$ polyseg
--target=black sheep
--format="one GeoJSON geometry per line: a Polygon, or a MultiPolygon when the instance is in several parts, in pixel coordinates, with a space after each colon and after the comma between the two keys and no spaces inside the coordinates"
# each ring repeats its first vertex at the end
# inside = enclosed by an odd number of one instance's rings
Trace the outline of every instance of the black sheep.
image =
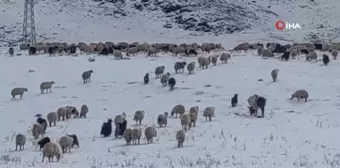
{"type": "Polygon", "coordinates": [[[290,52],[286,52],[288,51],[284,52],[282,56],[281,55],[281,60],[289,61],[287,60],[289,60],[290,52]]]}
{"type": "Polygon", "coordinates": [[[193,55],[197,56],[198,52],[197,54],[197,51],[191,48],[190,49],[186,49],[185,51],[185,55],[188,56],[193,55]]]}
{"type": "Polygon", "coordinates": [[[109,54],[109,50],[105,47],[103,49],[99,54],[102,55],[108,55],[109,54]]]}
{"type": "Polygon", "coordinates": [[[250,115],[251,116],[255,116],[256,110],[252,108],[254,107],[251,106],[249,107],[248,107],[250,115]]]}
{"type": "Polygon", "coordinates": [[[123,136],[124,133],[126,129],[127,124],[127,120],[126,119],[123,123],[116,125],[115,132],[115,137],[118,138],[119,136],[123,136]]]}
{"type": "Polygon", "coordinates": [[[323,63],[327,66],[330,61],[329,56],[325,54],[323,54],[323,63]]]}
{"type": "Polygon", "coordinates": [[[67,134],[67,136],[73,138],[73,141],[72,148],[76,145],[79,149],[80,145],[79,147],[79,141],[77,135],[73,134],[67,134]]]}
{"type": "Polygon", "coordinates": [[[9,52],[10,56],[13,56],[14,52],[14,50],[11,46],[9,49],[9,52]]]}
{"type": "Polygon", "coordinates": [[[232,107],[236,107],[236,106],[238,102],[238,94],[234,94],[234,95],[231,100],[231,103],[232,107]]]}
{"type": "Polygon", "coordinates": [[[49,47],[48,50],[49,55],[50,57],[53,53],[54,55],[55,49],[54,47],[53,47],[49,47]]]}
{"type": "Polygon", "coordinates": [[[315,49],[318,50],[322,50],[322,44],[314,43],[315,49]]]}
{"type": "Polygon", "coordinates": [[[108,121],[103,123],[100,134],[104,136],[105,137],[107,137],[111,135],[112,131],[112,119],[108,119],[108,121]]]}
{"type": "MultiPolygon", "coordinates": [[[[262,114],[261,118],[265,117],[264,116],[264,112],[266,104],[266,99],[263,97],[259,96],[256,101],[257,105],[261,110],[262,114]]],[[[257,117],[257,111],[255,112],[256,114],[257,117]]]]}
{"type": "Polygon", "coordinates": [[[76,46],[70,46],[69,49],[70,54],[75,54],[76,52],[76,46]]]}
{"type": "Polygon", "coordinates": [[[149,82],[149,73],[146,73],[144,77],[144,84],[148,84],[149,82]]]}
{"type": "Polygon", "coordinates": [[[108,47],[108,52],[109,54],[113,54],[113,50],[114,51],[112,47],[108,47]]]}
{"type": "Polygon", "coordinates": [[[287,48],[286,50],[286,47],[279,44],[277,44],[276,43],[275,48],[273,52],[274,53],[282,53],[286,52],[287,48]]]}
{"type": "Polygon", "coordinates": [[[29,47],[29,55],[33,55],[36,54],[37,51],[35,47],[29,47]]]}
{"type": "Polygon", "coordinates": [[[173,90],[175,85],[176,85],[176,80],[174,78],[170,78],[168,81],[168,85],[169,85],[171,92],[173,90]]]}
{"type": "Polygon", "coordinates": [[[303,50],[300,50],[300,52],[306,55],[309,54],[309,51],[305,49],[301,49],[303,50]]]}
{"type": "Polygon", "coordinates": [[[48,137],[44,137],[44,138],[39,141],[38,142],[39,147],[40,145],[40,150],[43,148],[46,143],[51,142],[50,138],[48,137]]]}

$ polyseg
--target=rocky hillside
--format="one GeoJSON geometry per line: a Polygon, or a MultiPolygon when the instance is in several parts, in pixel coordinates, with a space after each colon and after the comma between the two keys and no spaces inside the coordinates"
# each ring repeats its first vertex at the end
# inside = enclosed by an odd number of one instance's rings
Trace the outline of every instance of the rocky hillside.
{"type": "MultiPolygon", "coordinates": [[[[116,34],[137,34],[134,36],[139,36],[142,31],[146,37],[145,32],[155,32],[162,35],[166,34],[171,37],[178,36],[183,36],[183,34],[206,35],[217,35],[241,33],[264,33],[265,35],[288,40],[298,36],[302,38],[329,38],[336,39],[340,31],[336,29],[336,25],[339,21],[340,11],[335,9],[336,4],[340,5],[336,0],[326,0],[322,2],[307,0],[264,0],[260,1],[252,0],[240,0],[236,1],[228,0],[80,0],[36,0],[36,23],[38,40],[46,40],[52,38],[62,40],[101,39],[107,37],[106,35],[98,35],[97,30],[101,30],[100,33],[106,32],[116,34]],[[279,19],[283,19],[294,22],[299,22],[302,26],[302,30],[291,32],[280,32],[274,29],[274,22],[279,19]],[[339,13],[339,15],[331,14],[335,12],[339,13]],[[94,37],[84,38],[90,35],[94,37]]],[[[0,18],[2,22],[0,24],[0,43],[4,44],[20,42],[20,35],[22,30],[23,2],[20,0],[4,0],[0,2],[0,18]]]]}

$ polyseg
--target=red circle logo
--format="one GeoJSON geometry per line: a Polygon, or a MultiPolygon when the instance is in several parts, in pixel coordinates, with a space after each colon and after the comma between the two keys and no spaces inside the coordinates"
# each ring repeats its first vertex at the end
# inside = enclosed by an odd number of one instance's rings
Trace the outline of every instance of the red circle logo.
{"type": "Polygon", "coordinates": [[[275,25],[276,29],[279,30],[284,30],[286,26],[284,21],[282,20],[280,20],[276,22],[275,25]]]}

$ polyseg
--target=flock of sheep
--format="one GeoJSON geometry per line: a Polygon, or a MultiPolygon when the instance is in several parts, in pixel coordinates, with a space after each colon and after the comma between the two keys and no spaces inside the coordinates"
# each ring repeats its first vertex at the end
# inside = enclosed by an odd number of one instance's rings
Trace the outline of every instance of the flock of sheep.
{"type": "MultiPolygon", "coordinates": [[[[159,43],[153,44],[141,43],[143,44],[135,43],[130,44],[123,42],[115,44],[110,41],[105,43],[88,44],[82,43],[75,44],[57,43],[51,43],[39,44],[32,46],[20,46],[20,49],[28,49],[30,54],[35,54],[42,51],[50,54],[61,53],[63,52],[72,54],[76,53],[78,48],[82,52],[91,54],[94,53],[105,55],[112,54],[118,59],[122,59],[122,52],[126,52],[126,56],[134,55],[143,52],[150,56],[162,52],[169,52],[175,54],[182,54],[186,56],[193,55],[198,55],[198,53],[208,53],[215,50],[225,50],[220,44],[206,43],[199,45],[195,43],[191,44],[181,44],[159,43]]],[[[44,136],[47,126],[55,126],[57,121],[70,119],[73,114],[75,118],[80,117],[85,117],[89,110],[85,104],[80,107],[80,114],[75,106],[60,107],[56,112],[51,112],[47,114],[47,120],[38,115],[37,123],[33,125],[32,134],[36,140],[41,135],[43,138],[37,143],[43,151],[42,163],[47,156],[50,162],[55,156],[59,161],[61,153],[59,146],[60,146],[63,153],[75,146],[79,146],[78,136],[74,134],[62,136],[59,141],[59,145],[53,142],[49,138],[44,136]]],[[[281,54],[280,58],[287,61],[291,58],[295,58],[300,55],[306,55],[306,60],[317,60],[317,55],[316,50],[327,51],[336,59],[340,46],[338,43],[326,44],[319,44],[305,43],[289,45],[283,45],[275,43],[268,43],[265,48],[261,43],[248,44],[250,43],[243,43],[236,46],[232,51],[240,51],[257,50],[258,55],[265,57],[274,57],[274,54],[281,54]]],[[[114,119],[110,118],[107,122],[103,123],[100,134],[106,137],[112,135],[112,121],[115,125],[114,135],[117,138],[121,137],[125,139],[127,145],[132,144],[140,144],[140,140],[142,136],[142,128],[127,128],[127,122],[126,113],[116,115],[114,119]]],[[[190,107],[187,114],[186,109],[182,103],[174,106],[171,112],[171,116],[179,116],[182,129],[178,131],[175,136],[178,142],[177,146],[182,147],[185,140],[185,132],[192,127],[195,127],[199,112],[199,106],[190,107]]],[[[207,68],[211,64],[216,65],[218,59],[224,64],[231,58],[230,54],[226,52],[210,56],[199,56],[196,61],[202,69],[207,68]]],[[[259,96],[255,94],[247,99],[249,106],[249,114],[256,117],[258,109],[261,109],[263,118],[266,104],[266,98],[259,96]]],[[[175,87],[176,81],[174,77],[170,77],[170,73],[165,73],[165,66],[159,66],[155,68],[156,78],[159,78],[162,86],[169,86],[171,91],[175,87]]],[[[195,69],[197,63],[175,62],[174,69],[176,73],[183,73],[186,66],[190,75],[195,69]]],[[[153,138],[157,136],[157,131],[154,126],[150,126],[145,129],[144,134],[148,143],[153,143],[153,138]]],[[[157,120],[159,127],[166,127],[168,122],[168,111],[158,115],[157,120]]],[[[215,116],[215,107],[207,107],[202,111],[206,121],[211,121],[213,116],[215,116]]],[[[134,115],[133,120],[136,121],[136,125],[141,125],[146,114],[144,110],[137,110],[134,115]]],[[[303,90],[299,90],[292,94],[291,98],[304,99],[306,103],[309,96],[307,91],[303,90]]],[[[16,151],[18,146],[22,151],[26,142],[26,136],[19,133],[16,137],[16,151]]],[[[13,101],[18,94],[22,98],[23,94],[29,90],[26,88],[14,88],[11,93],[13,101]]],[[[43,94],[45,90],[50,92],[54,81],[42,82],[40,86],[41,93],[43,94]]],[[[93,70],[83,72],[82,77],[84,84],[90,82],[91,75],[93,70]]],[[[277,81],[279,69],[273,69],[271,75],[274,83],[277,81]]],[[[238,96],[236,93],[231,100],[232,107],[237,106],[238,96]]],[[[149,74],[144,75],[144,84],[149,84],[149,74]]],[[[327,65],[329,61],[327,62],[328,55],[323,54],[323,62],[327,65]]],[[[9,54],[14,55],[14,48],[9,48],[9,54]]]]}

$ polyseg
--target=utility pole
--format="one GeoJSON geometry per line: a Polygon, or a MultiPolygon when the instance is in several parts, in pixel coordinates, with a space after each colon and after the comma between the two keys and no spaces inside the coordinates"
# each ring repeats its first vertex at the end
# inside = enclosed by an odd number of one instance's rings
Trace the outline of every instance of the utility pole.
{"type": "Polygon", "coordinates": [[[35,25],[34,4],[34,0],[25,0],[24,12],[23,27],[23,39],[22,44],[24,45],[28,45],[28,44],[32,45],[36,44],[36,38],[35,25]]]}

